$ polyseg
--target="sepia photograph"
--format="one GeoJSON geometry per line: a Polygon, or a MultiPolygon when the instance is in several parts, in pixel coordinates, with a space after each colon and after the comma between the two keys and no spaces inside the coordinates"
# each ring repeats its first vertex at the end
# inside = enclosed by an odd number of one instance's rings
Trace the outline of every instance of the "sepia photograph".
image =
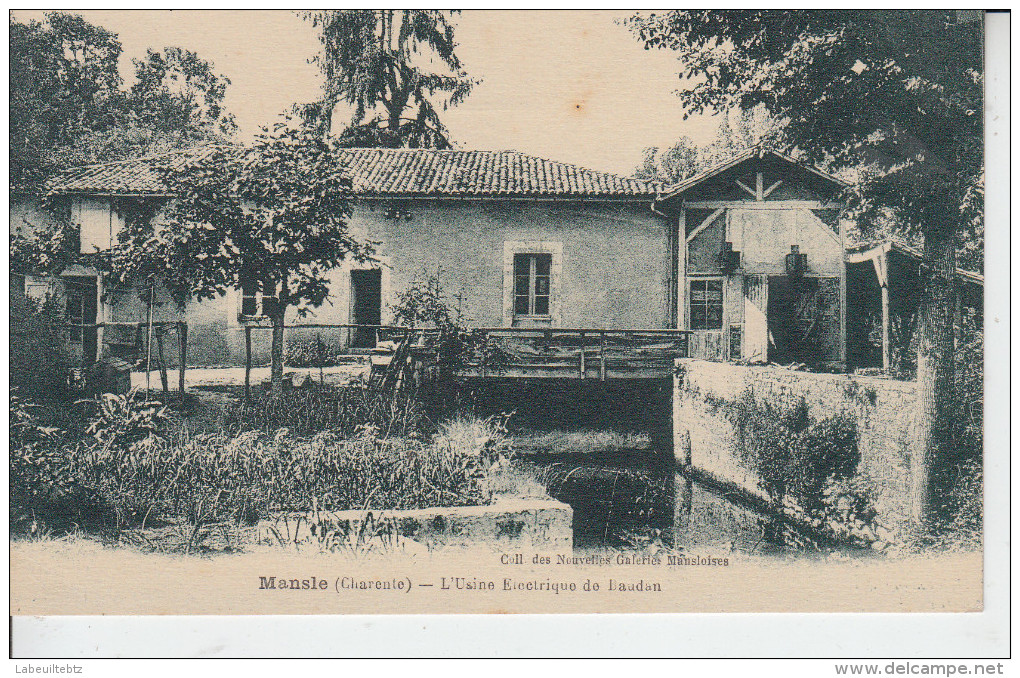
{"type": "Polygon", "coordinates": [[[17,634],[19,618],[59,615],[236,615],[672,613],[981,613],[985,608],[985,13],[981,10],[630,10],[544,11],[342,10],[10,10],[9,132],[10,609],[15,656],[32,656],[30,633],[17,634]]]}

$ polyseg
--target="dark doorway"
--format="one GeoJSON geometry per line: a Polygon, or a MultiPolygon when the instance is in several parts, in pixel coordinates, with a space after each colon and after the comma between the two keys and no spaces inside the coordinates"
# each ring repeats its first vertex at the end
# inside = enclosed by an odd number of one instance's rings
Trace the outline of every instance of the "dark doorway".
{"type": "Polygon", "coordinates": [[[91,365],[97,361],[98,336],[96,327],[98,307],[98,290],[96,277],[76,276],[74,277],[65,277],[65,311],[67,322],[71,325],[69,332],[72,353],[81,359],[82,365],[91,365]],[[90,327],[83,327],[83,325],[93,325],[90,327]]]}
{"type": "Polygon", "coordinates": [[[781,364],[798,363],[814,366],[839,361],[840,324],[839,315],[839,278],[800,276],[769,276],[767,313],[770,342],[768,355],[770,362],[781,364]]]}
{"type": "MultiPolygon", "coordinates": [[[[352,323],[358,325],[381,325],[381,269],[376,269],[351,271],[351,309],[352,323]]],[[[376,345],[376,330],[372,328],[357,328],[352,338],[351,346],[357,348],[370,348],[376,345]]]]}

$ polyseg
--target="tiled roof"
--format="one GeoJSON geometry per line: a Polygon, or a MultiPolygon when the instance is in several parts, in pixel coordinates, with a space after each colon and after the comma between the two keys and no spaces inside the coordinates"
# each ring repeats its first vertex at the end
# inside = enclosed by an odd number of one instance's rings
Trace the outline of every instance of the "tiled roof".
{"type": "Polygon", "coordinates": [[[167,191],[156,168],[160,166],[179,166],[210,154],[216,147],[211,146],[201,148],[175,152],[122,161],[91,165],[65,170],[48,181],[46,186],[49,190],[62,193],[105,194],[144,194],[165,195],[167,191]]]}
{"type": "MultiPolygon", "coordinates": [[[[369,196],[444,197],[652,198],[660,187],[657,183],[623,177],[527,155],[514,151],[482,151],[359,148],[344,150],[345,158],[356,193],[369,196]]],[[[67,170],[49,182],[50,190],[67,193],[166,194],[155,167],[161,164],[180,164],[209,153],[211,148],[196,150],[67,170]]]]}

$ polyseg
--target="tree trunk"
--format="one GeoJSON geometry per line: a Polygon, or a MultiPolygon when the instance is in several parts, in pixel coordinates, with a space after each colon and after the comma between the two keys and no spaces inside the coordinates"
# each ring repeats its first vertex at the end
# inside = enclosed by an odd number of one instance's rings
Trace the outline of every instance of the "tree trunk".
{"type": "Polygon", "coordinates": [[[271,359],[271,397],[276,398],[281,397],[283,390],[283,364],[285,307],[281,307],[273,310],[271,317],[273,327],[272,334],[271,359]]]}
{"type": "Polygon", "coordinates": [[[936,228],[925,233],[923,262],[921,274],[924,286],[917,319],[917,385],[918,399],[915,423],[914,446],[910,462],[911,474],[912,518],[924,529],[931,528],[941,503],[938,481],[949,462],[954,373],[953,313],[955,294],[956,245],[953,231],[949,228],[936,228]]]}

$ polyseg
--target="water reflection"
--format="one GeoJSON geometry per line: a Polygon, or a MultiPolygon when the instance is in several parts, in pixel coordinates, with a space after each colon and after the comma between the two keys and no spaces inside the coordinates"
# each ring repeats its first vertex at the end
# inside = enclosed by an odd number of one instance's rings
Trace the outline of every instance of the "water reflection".
{"type": "Polygon", "coordinates": [[[628,450],[602,454],[534,454],[521,461],[545,486],[551,496],[570,505],[574,511],[574,549],[666,547],[678,549],[754,553],[774,553],[796,549],[818,550],[827,547],[817,537],[805,533],[759,506],[677,472],[672,456],[659,454],[649,450],[628,450]]]}

